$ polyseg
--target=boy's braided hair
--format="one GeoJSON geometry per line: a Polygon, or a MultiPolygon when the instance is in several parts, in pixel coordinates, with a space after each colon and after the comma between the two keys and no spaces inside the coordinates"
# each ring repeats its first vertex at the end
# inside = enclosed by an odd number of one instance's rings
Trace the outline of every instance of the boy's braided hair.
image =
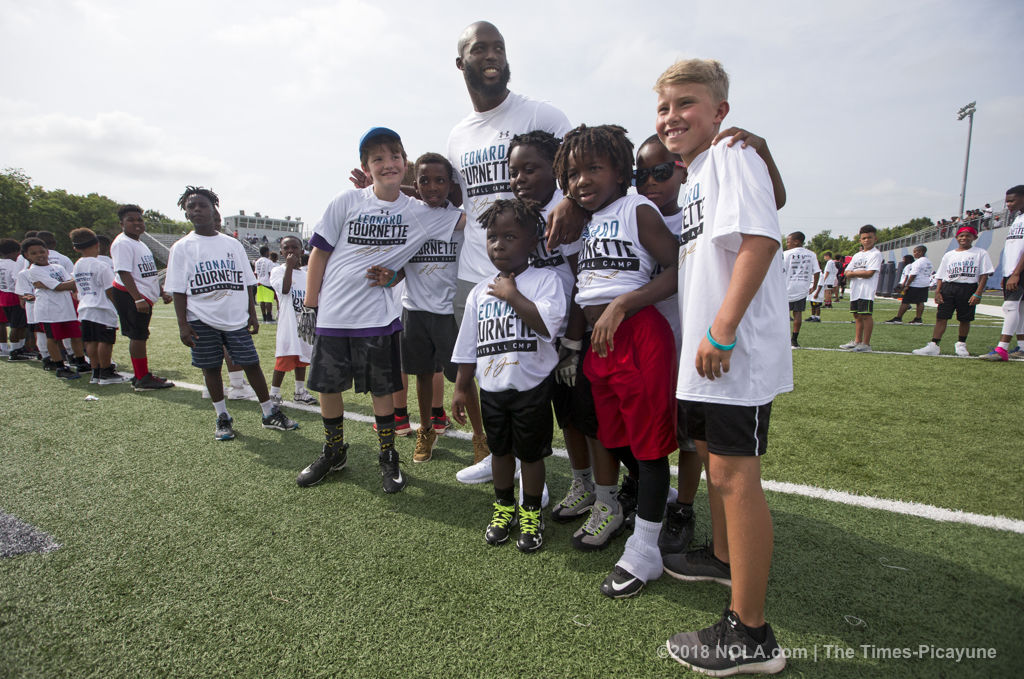
{"type": "Polygon", "coordinates": [[[215,207],[219,206],[219,198],[213,190],[189,185],[185,189],[177,201],[177,205],[184,210],[188,198],[194,195],[200,195],[204,196],[210,200],[211,204],[215,207]]]}
{"type": "Polygon", "coordinates": [[[516,223],[529,232],[535,234],[538,238],[542,237],[545,225],[541,207],[538,201],[518,199],[497,199],[480,215],[479,220],[481,227],[486,230],[491,227],[500,215],[507,210],[511,210],[516,223]]]}
{"type": "Polygon", "coordinates": [[[569,167],[575,159],[580,159],[590,154],[608,158],[614,169],[622,177],[619,186],[624,195],[631,184],[633,168],[633,145],[626,135],[627,131],[623,127],[616,125],[603,125],[592,127],[581,125],[566,134],[554,158],[554,172],[562,191],[569,196],[569,167]]]}
{"type": "Polygon", "coordinates": [[[528,145],[538,150],[544,158],[553,165],[555,156],[562,140],[549,132],[541,130],[535,130],[526,133],[514,136],[508,147],[508,156],[510,156],[514,148],[521,145],[528,145]]]}

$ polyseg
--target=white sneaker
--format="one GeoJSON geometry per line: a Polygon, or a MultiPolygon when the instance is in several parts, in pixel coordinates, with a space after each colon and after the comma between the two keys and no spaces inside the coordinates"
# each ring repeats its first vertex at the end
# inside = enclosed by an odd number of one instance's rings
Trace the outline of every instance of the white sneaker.
{"type": "Polygon", "coordinates": [[[245,400],[255,398],[256,394],[253,388],[248,384],[244,382],[241,387],[230,386],[225,390],[227,399],[232,400],[245,400]]]}
{"type": "MultiPolygon", "coordinates": [[[[546,482],[545,482],[542,495],[541,510],[547,507],[549,503],[550,499],[548,489],[546,482]]],[[[520,501],[521,503],[524,496],[522,479],[520,476],[519,483],[519,495],[520,501]]]]}
{"type": "Polygon", "coordinates": [[[853,349],[854,352],[871,352],[872,350],[869,344],[861,343],[856,345],[853,349]]]}
{"type": "Polygon", "coordinates": [[[850,341],[850,342],[840,345],[838,348],[849,351],[855,349],[858,343],[854,341],[850,341]]]}
{"type": "Polygon", "coordinates": [[[462,469],[456,475],[456,479],[460,482],[466,484],[478,484],[492,481],[491,460],[491,455],[489,455],[477,463],[462,469]]]}
{"type": "Polygon", "coordinates": [[[933,342],[929,342],[926,346],[912,351],[913,355],[932,356],[936,356],[940,355],[940,347],[933,342]]]}
{"type": "Polygon", "coordinates": [[[957,342],[955,345],[955,352],[958,357],[962,357],[966,358],[971,356],[968,350],[965,342],[957,342]]]}

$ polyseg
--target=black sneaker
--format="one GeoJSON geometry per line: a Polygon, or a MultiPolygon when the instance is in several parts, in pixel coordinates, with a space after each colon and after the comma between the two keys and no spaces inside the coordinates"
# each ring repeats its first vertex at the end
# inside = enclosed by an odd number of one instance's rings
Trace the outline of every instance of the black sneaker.
{"type": "Polygon", "coordinates": [[[231,440],[235,438],[236,434],[232,427],[233,419],[227,413],[218,415],[216,422],[215,433],[215,440],[222,441],[231,440]]]}
{"type": "Polygon", "coordinates": [[[624,527],[628,530],[633,530],[635,521],[637,502],[638,484],[637,480],[632,477],[627,475],[623,480],[617,495],[620,504],[624,519],[624,527]]]}
{"type": "Polygon", "coordinates": [[[83,358],[82,360],[74,360],[70,367],[80,373],[91,372],[93,367],[83,358]]]}
{"type": "Polygon", "coordinates": [[[101,370],[100,374],[97,381],[98,384],[103,385],[119,384],[128,381],[128,379],[118,373],[117,373],[112,366],[101,370]]]}
{"type": "Polygon", "coordinates": [[[612,571],[601,584],[600,591],[607,596],[611,598],[628,598],[637,595],[643,588],[646,582],[634,576],[624,569],[616,565],[612,571]]]}
{"type": "Polygon", "coordinates": [[[779,673],[786,665],[785,655],[776,640],[771,627],[767,625],[765,641],[760,643],[753,639],[734,612],[726,610],[720,620],[710,627],[698,631],[676,634],[666,642],[669,656],[681,664],[704,674],[721,677],[737,674],[779,673]]]}
{"type": "Polygon", "coordinates": [[[902,324],[902,320],[898,317],[894,317],[890,319],[885,321],[884,320],[884,324],[902,324]]]}
{"type": "Polygon", "coordinates": [[[677,502],[667,504],[666,514],[658,541],[659,549],[663,555],[683,552],[689,544],[693,537],[695,522],[692,506],[686,506],[677,502]]]}
{"type": "Polygon", "coordinates": [[[274,429],[282,431],[296,430],[300,425],[295,421],[289,418],[275,405],[270,416],[262,417],[262,424],[263,428],[274,429]]]}
{"type": "Polygon", "coordinates": [[[508,541],[510,533],[518,524],[518,510],[517,505],[503,505],[496,501],[493,504],[494,512],[490,523],[485,531],[485,540],[490,544],[494,546],[500,545],[508,541]]]}
{"type": "Polygon", "coordinates": [[[56,361],[49,358],[44,358],[42,361],[42,367],[44,371],[55,371],[62,367],[66,367],[63,361],[56,361]]]}
{"type": "Polygon", "coordinates": [[[23,349],[15,349],[10,352],[8,357],[8,361],[14,362],[21,361],[28,361],[33,359],[29,352],[23,349]]]}
{"type": "Polygon", "coordinates": [[[399,492],[406,486],[407,480],[402,473],[399,467],[400,461],[397,449],[390,447],[379,453],[379,462],[383,488],[385,492],[390,494],[399,492]]]}
{"type": "Polygon", "coordinates": [[[297,478],[297,484],[302,487],[310,487],[322,481],[330,472],[343,470],[347,463],[347,456],[348,444],[343,444],[338,451],[330,450],[326,443],[320,457],[301,471],[297,478]]]}
{"type": "Polygon", "coordinates": [[[921,318],[915,318],[909,322],[909,325],[923,325],[923,319],[921,318]]]}
{"type": "Polygon", "coordinates": [[[132,383],[135,391],[145,391],[163,389],[173,387],[174,383],[155,377],[152,373],[148,373],[141,378],[135,379],[132,383]]]}
{"type": "Polygon", "coordinates": [[[795,349],[801,348],[797,340],[795,339],[791,339],[791,347],[795,349]]]}
{"type": "Polygon", "coordinates": [[[543,543],[544,522],[541,507],[530,509],[520,506],[519,511],[520,534],[516,545],[518,550],[525,553],[530,553],[539,550],[543,543]]]}
{"type": "Polygon", "coordinates": [[[729,564],[725,564],[714,556],[712,545],[708,545],[702,548],[676,554],[666,555],[663,560],[664,571],[674,578],[685,581],[713,581],[731,588],[731,570],[729,564]]]}
{"type": "Polygon", "coordinates": [[[67,380],[78,379],[80,378],[79,373],[75,370],[68,367],[60,363],[55,372],[56,377],[67,380]]]}

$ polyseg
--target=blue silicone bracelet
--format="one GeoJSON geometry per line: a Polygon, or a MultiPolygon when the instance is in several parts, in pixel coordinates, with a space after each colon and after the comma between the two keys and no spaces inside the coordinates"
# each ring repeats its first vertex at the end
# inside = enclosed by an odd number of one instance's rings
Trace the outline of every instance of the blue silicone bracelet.
{"type": "Polygon", "coordinates": [[[731,351],[736,345],[736,341],[728,345],[724,345],[716,341],[712,336],[710,327],[709,327],[706,334],[706,337],[713,347],[722,351],[731,351]]]}

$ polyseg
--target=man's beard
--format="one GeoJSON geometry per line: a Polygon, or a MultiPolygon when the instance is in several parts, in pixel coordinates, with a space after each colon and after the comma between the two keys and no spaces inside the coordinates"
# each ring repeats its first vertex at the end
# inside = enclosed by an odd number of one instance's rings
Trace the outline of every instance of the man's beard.
{"type": "Polygon", "coordinates": [[[492,85],[485,84],[482,75],[482,69],[468,68],[463,71],[466,84],[470,90],[491,97],[502,94],[506,91],[510,78],[510,69],[508,64],[506,64],[500,75],[499,81],[492,85]]]}

